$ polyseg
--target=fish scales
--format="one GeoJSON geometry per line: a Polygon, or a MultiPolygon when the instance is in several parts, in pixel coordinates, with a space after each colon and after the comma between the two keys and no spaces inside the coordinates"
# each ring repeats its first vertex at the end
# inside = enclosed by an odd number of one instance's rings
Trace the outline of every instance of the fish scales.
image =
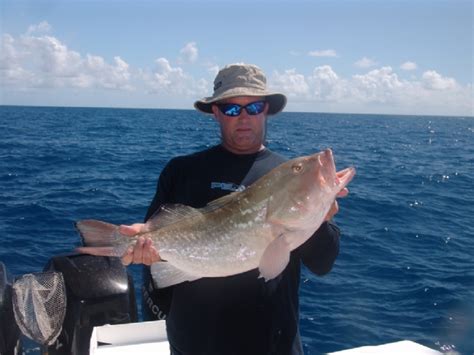
{"type": "MultiPolygon", "coordinates": [[[[206,277],[220,276],[224,273],[234,274],[236,270],[246,271],[250,265],[257,263],[261,255],[258,251],[262,251],[269,238],[262,235],[270,232],[263,226],[264,220],[258,213],[259,209],[248,205],[246,211],[253,211],[253,213],[241,213],[233,214],[231,220],[226,216],[232,208],[228,205],[227,208],[205,214],[198,224],[210,226],[210,228],[205,228],[195,223],[189,225],[183,230],[182,226],[175,226],[164,231],[157,230],[156,234],[143,235],[151,237],[155,241],[161,256],[165,260],[173,260],[175,264],[185,270],[196,271],[206,277]],[[255,238],[255,234],[260,234],[263,238],[255,238]],[[236,267],[236,262],[240,262],[236,267]]],[[[235,202],[235,204],[242,204],[240,199],[235,202]]]]}
{"type": "Polygon", "coordinates": [[[347,168],[336,173],[332,151],[328,149],[322,152],[289,160],[274,169],[243,191],[233,193],[210,203],[202,209],[194,209],[188,206],[177,205],[167,206],[146,224],[148,232],[140,233],[133,237],[123,236],[118,233],[118,227],[104,222],[90,220],[80,221],[76,224],[86,246],[76,249],[80,252],[96,255],[111,255],[122,256],[127,247],[134,244],[139,237],[151,238],[163,261],[155,263],[151,266],[153,278],[158,287],[166,287],[171,285],[204,277],[219,277],[232,275],[258,268],[262,277],[267,280],[276,277],[287,265],[290,252],[305,242],[321,225],[337,195],[350,181],[355,174],[355,168],[347,168]]]}

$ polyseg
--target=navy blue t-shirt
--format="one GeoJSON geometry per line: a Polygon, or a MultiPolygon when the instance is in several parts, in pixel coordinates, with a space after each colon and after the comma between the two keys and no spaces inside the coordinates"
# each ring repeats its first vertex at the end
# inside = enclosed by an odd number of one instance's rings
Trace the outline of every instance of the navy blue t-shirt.
{"type": "MultiPolygon", "coordinates": [[[[168,337],[173,354],[303,354],[298,328],[299,320],[299,300],[298,296],[301,262],[319,276],[330,271],[339,251],[339,230],[334,224],[325,222],[307,242],[292,252],[288,266],[278,277],[267,282],[258,278],[259,274],[257,269],[231,276],[219,278],[204,278],[161,289],[155,289],[148,266],[144,268],[143,313],[146,320],[166,318],[168,337]]],[[[199,208],[216,199],[234,191],[242,190],[287,159],[267,149],[254,154],[244,155],[233,154],[219,145],[194,154],[172,159],[163,170],[158,181],[156,193],[146,215],[146,221],[164,204],[177,203],[199,208]]]]}

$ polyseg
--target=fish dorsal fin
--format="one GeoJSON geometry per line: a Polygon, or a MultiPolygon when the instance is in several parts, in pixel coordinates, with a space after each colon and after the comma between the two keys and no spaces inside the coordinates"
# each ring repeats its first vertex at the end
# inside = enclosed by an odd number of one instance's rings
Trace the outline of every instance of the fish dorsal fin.
{"type": "Polygon", "coordinates": [[[180,204],[164,204],[146,223],[146,230],[155,230],[175,223],[183,219],[201,216],[202,214],[199,210],[192,207],[180,204]]]}
{"type": "Polygon", "coordinates": [[[214,200],[210,202],[204,207],[198,210],[204,213],[211,212],[228,204],[236,199],[242,192],[240,191],[236,191],[229,194],[214,200]]]}

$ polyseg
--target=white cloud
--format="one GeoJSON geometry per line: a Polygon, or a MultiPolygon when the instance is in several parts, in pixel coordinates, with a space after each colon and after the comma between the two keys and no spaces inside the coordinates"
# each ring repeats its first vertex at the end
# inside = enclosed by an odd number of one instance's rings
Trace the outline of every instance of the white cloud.
{"type": "Polygon", "coordinates": [[[16,41],[13,37],[8,34],[2,36],[0,56],[0,70],[5,70],[14,68],[18,66],[19,57],[20,55],[16,47],[16,41]]]}
{"type": "Polygon", "coordinates": [[[275,72],[270,81],[273,89],[281,91],[294,99],[289,101],[288,109],[292,110],[292,102],[299,102],[294,108],[308,108],[340,112],[375,112],[413,114],[460,115],[473,114],[473,91],[472,84],[462,87],[452,78],[444,77],[434,71],[425,72],[420,79],[402,80],[392,68],[388,66],[372,70],[367,73],[346,78],[341,77],[328,65],[315,67],[313,72],[307,76],[297,73],[295,69],[290,69],[281,74],[275,72]]]}
{"type": "Polygon", "coordinates": [[[209,72],[212,77],[216,77],[218,73],[219,69],[219,66],[214,64],[210,64],[209,66],[208,64],[207,71],[209,72]]]}
{"type": "Polygon", "coordinates": [[[422,76],[422,80],[424,85],[427,89],[438,90],[446,90],[455,89],[457,86],[455,79],[441,76],[436,71],[433,70],[424,72],[422,76]]]}
{"type": "Polygon", "coordinates": [[[311,51],[307,54],[310,56],[315,57],[337,57],[337,54],[335,50],[331,49],[328,49],[324,50],[319,50],[311,51]]]}
{"type": "Polygon", "coordinates": [[[114,64],[107,63],[102,57],[88,54],[84,57],[79,53],[70,49],[57,38],[47,35],[35,35],[35,33],[48,31],[52,28],[46,21],[39,24],[30,26],[26,34],[15,38],[7,34],[2,37],[2,54],[0,58],[0,78],[6,85],[23,89],[44,87],[55,88],[61,87],[84,88],[94,87],[112,89],[131,89],[129,66],[121,57],[114,57],[114,64]]]}
{"type": "Polygon", "coordinates": [[[28,71],[21,66],[21,60],[24,55],[19,48],[19,44],[17,40],[8,34],[2,36],[0,55],[0,81],[5,85],[11,85],[16,83],[31,82],[34,80],[34,76],[28,71]]]}
{"type": "Polygon", "coordinates": [[[377,63],[373,60],[369,58],[365,57],[363,57],[354,63],[354,65],[360,68],[368,68],[377,65],[377,63]]]}
{"type": "Polygon", "coordinates": [[[82,60],[81,55],[77,52],[70,50],[55,37],[45,35],[37,37],[26,35],[21,37],[21,47],[24,51],[28,59],[25,64],[31,66],[36,65],[41,72],[59,78],[73,77],[78,73],[82,64],[82,60]]]}
{"type": "Polygon", "coordinates": [[[185,75],[183,69],[179,67],[174,68],[170,65],[169,61],[165,58],[159,58],[155,61],[156,65],[156,69],[153,74],[153,80],[151,82],[153,88],[158,91],[161,90],[170,90],[173,92],[180,92],[179,88],[184,81],[185,84],[185,75]]]}
{"type": "Polygon", "coordinates": [[[403,84],[398,78],[397,74],[393,72],[392,67],[381,67],[383,68],[373,70],[363,75],[354,75],[351,81],[351,88],[352,94],[360,100],[367,102],[386,102],[393,98],[394,94],[403,84]]]}
{"type": "Polygon", "coordinates": [[[291,97],[304,97],[309,95],[309,86],[306,81],[304,75],[297,73],[295,69],[289,69],[280,74],[278,71],[275,71],[272,76],[271,85],[275,87],[279,90],[291,97]]]}
{"type": "Polygon", "coordinates": [[[408,61],[402,64],[401,64],[400,68],[407,71],[411,71],[417,69],[417,64],[413,62],[408,61]]]}
{"type": "MultiPolygon", "coordinates": [[[[120,56],[115,56],[111,62],[96,54],[82,54],[69,48],[57,38],[49,34],[39,33],[50,31],[51,27],[45,21],[37,25],[32,25],[25,34],[17,37],[6,34],[1,38],[0,55],[0,79],[3,88],[19,90],[33,90],[43,88],[110,89],[117,90],[141,90],[153,94],[160,94],[160,97],[166,97],[175,102],[184,97],[196,97],[203,96],[209,91],[210,85],[205,78],[195,78],[188,74],[179,65],[174,67],[168,59],[161,57],[155,61],[153,69],[132,69],[128,63],[120,56]]],[[[198,57],[198,50],[195,42],[190,42],[180,50],[180,59],[190,63],[196,61],[198,57]]],[[[218,69],[217,65],[208,65],[210,75],[216,74],[218,69]]]]}
{"type": "Polygon", "coordinates": [[[183,97],[193,97],[204,96],[209,89],[209,83],[204,79],[195,79],[184,71],[181,67],[173,67],[167,58],[160,57],[155,62],[155,69],[151,72],[142,72],[142,78],[146,87],[148,88],[148,92],[152,94],[158,94],[167,96],[172,95],[183,97]]]}
{"type": "Polygon", "coordinates": [[[46,21],[43,21],[36,25],[31,25],[28,27],[27,34],[40,33],[48,33],[52,30],[52,26],[46,21]]]}
{"type": "Polygon", "coordinates": [[[118,56],[114,56],[114,65],[106,63],[103,57],[88,55],[85,63],[86,73],[85,77],[93,81],[94,80],[102,87],[110,89],[132,89],[129,84],[131,76],[128,63],[118,56]]]}
{"type": "Polygon", "coordinates": [[[188,42],[180,51],[181,56],[180,57],[180,61],[186,63],[193,63],[197,61],[198,57],[198,50],[196,42],[188,42]]]}
{"type": "MultiPolygon", "coordinates": [[[[188,74],[179,63],[196,63],[198,59],[198,49],[194,41],[181,48],[177,64],[163,57],[155,61],[152,68],[133,68],[119,55],[109,61],[100,55],[79,53],[51,34],[51,26],[46,22],[31,26],[22,36],[2,35],[0,46],[0,88],[6,98],[11,92],[19,93],[30,90],[29,96],[35,89],[35,95],[47,97],[53,105],[55,94],[64,93],[66,88],[73,88],[75,93],[87,93],[89,97],[94,95],[95,102],[114,102],[113,96],[107,96],[106,90],[114,90],[119,95],[127,96],[132,107],[134,102],[149,102],[148,106],[161,105],[168,107],[189,107],[192,100],[209,94],[212,87],[211,81],[219,70],[215,60],[201,63],[202,77],[188,74]],[[136,96],[129,95],[129,90],[136,90],[136,96]],[[42,88],[51,88],[51,91],[41,91],[42,88]],[[146,98],[145,92],[152,94],[146,98]]],[[[360,112],[422,114],[473,115],[473,84],[461,85],[453,78],[447,77],[433,70],[426,71],[420,76],[413,75],[408,79],[403,79],[389,66],[378,67],[361,74],[344,77],[329,65],[317,66],[305,74],[294,68],[281,71],[274,71],[268,82],[271,89],[283,92],[290,97],[288,110],[300,110],[338,112],[360,112]]],[[[338,56],[334,50],[314,51],[312,55],[338,56]]],[[[414,70],[416,63],[406,62],[398,70],[414,70]]],[[[362,58],[359,62],[369,66],[376,64],[372,59],[362,58]]],[[[71,99],[70,103],[83,104],[88,101],[75,101],[71,99]]]]}
{"type": "Polygon", "coordinates": [[[311,86],[312,93],[317,100],[322,101],[326,100],[329,101],[336,101],[345,95],[346,86],[347,86],[346,82],[340,78],[333,70],[329,65],[323,65],[325,66],[316,67],[313,71],[312,75],[309,76],[308,81],[311,86]]]}

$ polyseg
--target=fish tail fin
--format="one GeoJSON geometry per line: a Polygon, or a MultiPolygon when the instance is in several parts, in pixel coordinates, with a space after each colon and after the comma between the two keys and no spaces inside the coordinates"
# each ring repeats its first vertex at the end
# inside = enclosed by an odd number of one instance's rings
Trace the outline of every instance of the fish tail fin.
{"type": "Polygon", "coordinates": [[[83,220],[75,223],[75,226],[81,237],[84,247],[75,248],[77,252],[93,255],[110,256],[122,256],[125,252],[131,240],[120,234],[118,226],[113,224],[96,220],[83,220]]]}

